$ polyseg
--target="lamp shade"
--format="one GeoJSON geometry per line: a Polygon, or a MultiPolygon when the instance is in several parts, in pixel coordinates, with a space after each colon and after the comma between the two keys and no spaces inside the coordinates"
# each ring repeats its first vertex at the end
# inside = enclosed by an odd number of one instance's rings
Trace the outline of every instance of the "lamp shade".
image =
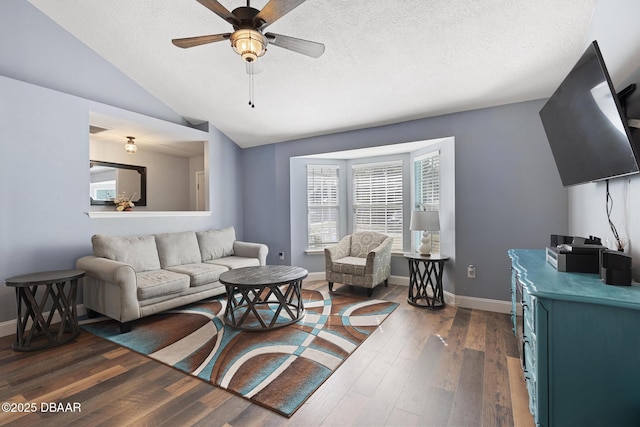
{"type": "Polygon", "coordinates": [[[250,29],[239,29],[230,36],[232,47],[242,57],[245,62],[253,62],[265,54],[266,50],[267,41],[264,35],[257,31],[250,29]]]}
{"type": "Polygon", "coordinates": [[[439,211],[413,211],[411,217],[410,226],[410,230],[419,231],[440,231],[439,215],[439,211]]]}

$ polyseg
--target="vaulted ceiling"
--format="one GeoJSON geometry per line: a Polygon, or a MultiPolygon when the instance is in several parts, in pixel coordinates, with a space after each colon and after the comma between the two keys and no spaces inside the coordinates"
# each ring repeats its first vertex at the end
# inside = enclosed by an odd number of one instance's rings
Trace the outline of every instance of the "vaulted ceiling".
{"type": "MultiPolygon", "coordinates": [[[[176,48],[170,41],[175,38],[230,32],[232,26],[195,0],[164,0],[142,1],[120,0],[28,0],[35,6],[179,114],[193,122],[208,121],[242,147],[254,146],[539,98],[549,97],[585,48],[595,0],[459,0],[401,0],[308,0],[270,26],[268,31],[324,43],[325,53],[316,60],[272,45],[258,62],[262,72],[253,75],[255,109],[248,106],[250,78],[241,59],[226,41],[185,49],[176,48]]],[[[247,5],[243,0],[219,0],[228,10],[247,5]]],[[[262,9],[268,0],[251,1],[251,7],[262,9]]]]}

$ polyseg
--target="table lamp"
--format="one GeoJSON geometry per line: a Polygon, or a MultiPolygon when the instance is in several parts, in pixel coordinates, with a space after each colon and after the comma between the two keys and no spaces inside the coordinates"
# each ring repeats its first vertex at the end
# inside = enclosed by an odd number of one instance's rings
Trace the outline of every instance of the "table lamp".
{"type": "Polygon", "coordinates": [[[436,231],[440,231],[439,215],[438,211],[413,211],[411,217],[410,226],[410,230],[417,231],[423,231],[423,234],[421,244],[418,249],[421,256],[430,256],[432,248],[431,236],[430,232],[436,231]]]}

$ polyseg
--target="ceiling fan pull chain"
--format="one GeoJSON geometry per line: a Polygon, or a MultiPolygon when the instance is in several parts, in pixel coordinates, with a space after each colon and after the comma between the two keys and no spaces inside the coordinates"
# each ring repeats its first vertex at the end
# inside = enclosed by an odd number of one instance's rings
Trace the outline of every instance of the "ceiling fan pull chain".
{"type": "Polygon", "coordinates": [[[255,108],[254,97],[254,62],[250,62],[249,65],[249,72],[250,70],[249,79],[249,102],[248,104],[253,108],[255,108]]]}

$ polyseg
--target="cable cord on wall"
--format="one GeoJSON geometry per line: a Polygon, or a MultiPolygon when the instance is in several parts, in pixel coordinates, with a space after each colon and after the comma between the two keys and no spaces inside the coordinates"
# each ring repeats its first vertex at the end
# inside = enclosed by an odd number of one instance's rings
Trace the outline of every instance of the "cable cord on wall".
{"type": "Polygon", "coordinates": [[[622,252],[624,251],[624,247],[623,243],[620,238],[616,228],[611,218],[611,214],[613,207],[613,200],[610,193],[609,188],[609,181],[607,178],[606,183],[606,210],[608,222],[616,242],[617,250],[622,252]]]}

